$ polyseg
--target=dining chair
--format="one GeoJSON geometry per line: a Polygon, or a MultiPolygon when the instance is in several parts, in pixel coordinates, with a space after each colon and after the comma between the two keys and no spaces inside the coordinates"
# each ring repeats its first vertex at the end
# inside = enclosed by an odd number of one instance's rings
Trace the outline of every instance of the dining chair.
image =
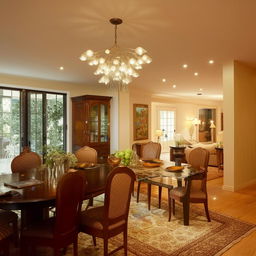
{"type": "Polygon", "coordinates": [[[203,171],[203,172],[197,175],[191,177],[185,180],[185,186],[177,187],[169,191],[169,222],[171,219],[171,207],[174,215],[175,213],[175,201],[180,201],[183,205],[183,209],[184,225],[189,225],[189,207],[190,203],[203,203],[205,208],[206,216],[209,223],[211,221],[208,208],[207,182],[207,171],[209,159],[209,151],[205,149],[201,148],[195,148],[190,153],[188,162],[192,168],[203,171]]]}
{"type": "Polygon", "coordinates": [[[9,226],[5,224],[0,223],[0,253],[2,252],[4,256],[9,256],[10,254],[9,248],[10,240],[11,235],[12,237],[13,231],[10,226],[9,226]]]}
{"type": "Polygon", "coordinates": [[[75,155],[80,163],[87,162],[93,163],[97,163],[97,151],[93,148],[86,146],[85,146],[81,148],[75,152],[75,155]]]}
{"type": "Polygon", "coordinates": [[[85,191],[86,182],[82,175],[81,175],[76,172],[68,172],[62,176],[57,186],[56,199],[56,216],[30,226],[21,232],[21,256],[27,256],[27,250],[30,246],[32,250],[32,255],[35,255],[35,248],[38,246],[43,246],[52,247],[54,251],[54,256],[61,256],[60,249],[64,248],[73,243],[73,255],[77,256],[78,225],[82,202],[85,191]]]}
{"type": "Polygon", "coordinates": [[[12,160],[11,165],[11,169],[13,173],[25,171],[33,168],[37,168],[41,166],[42,162],[41,158],[37,153],[30,151],[30,148],[28,147],[24,147],[23,151],[17,156],[12,160]]]}
{"type": "MultiPolygon", "coordinates": [[[[141,148],[141,159],[144,160],[160,159],[161,149],[161,144],[159,143],[153,142],[149,142],[147,143],[142,145],[141,148]]],[[[141,182],[143,181],[138,181],[137,188],[137,202],[139,202],[139,198],[141,182]]],[[[161,192],[162,188],[160,186],[159,188],[159,194],[161,194],[161,192]]],[[[149,207],[150,209],[150,206],[149,207]]]]}
{"type": "Polygon", "coordinates": [[[104,242],[104,256],[109,255],[123,248],[127,256],[127,239],[128,217],[131,195],[135,179],[135,175],[133,171],[126,167],[115,167],[109,174],[107,179],[105,193],[104,206],[97,207],[86,210],[81,212],[80,223],[80,231],[92,236],[95,247],[96,245],[96,237],[103,238],[104,242]],[[108,253],[108,239],[121,233],[123,233],[123,245],[113,250],[112,252],[108,253]]]}

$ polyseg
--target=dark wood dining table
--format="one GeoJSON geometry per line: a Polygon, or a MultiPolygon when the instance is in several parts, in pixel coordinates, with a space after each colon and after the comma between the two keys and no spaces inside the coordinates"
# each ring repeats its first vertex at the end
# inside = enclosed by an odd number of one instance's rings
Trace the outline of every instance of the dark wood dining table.
{"type": "MultiPolygon", "coordinates": [[[[57,184],[60,178],[64,173],[64,171],[58,171],[45,168],[38,168],[19,173],[5,174],[0,175],[0,192],[11,190],[18,191],[19,195],[7,196],[0,196],[0,209],[15,210],[21,210],[21,222],[23,227],[31,223],[42,219],[48,217],[48,208],[55,205],[57,184]],[[34,179],[42,181],[42,184],[32,186],[19,189],[13,189],[4,185],[6,183],[29,180],[30,179],[34,179]]],[[[137,180],[143,180],[150,184],[169,188],[173,188],[172,180],[176,180],[178,186],[181,186],[183,180],[198,173],[199,172],[186,167],[182,172],[167,172],[165,168],[171,163],[167,162],[164,166],[156,168],[135,167],[131,169],[136,173],[137,180]],[[157,178],[157,184],[155,178],[157,178]],[[168,184],[166,183],[168,179],[168,184]]],[[[97,164],[96,167],[76,170],[84,176],[87,181],[87,188],[84,196],[84,200],[93,198],[95,196],[104,193],[108,174],[111,171],[112,167],[106,164],[97,164]]],[[[150,205],[150,192],[148,198],[150,205]]]]}
{"type": "MultiPolygon", "coordinates": [[[[0,196],[0,208],[10,210],[21,210],[21,218],[23,225],[42,219],[46,213],[47,208],[55,205],[57,184],[59,179],[65,173],[62,171],[51,170],[46,168],[40,168],[36,169],[33,169],[18,173],[4,174],[0,175],[0,193],[9,190],[17,191],[20,194],[9,196],[0,196]],[[6,186],[3,184],[6,183],[15,182],[28,180],[31,179],[41,180],[43,183],[38,185],[26,187],[21,189],[17,189],[6,186]]],[[[107,177],[111,169],[111,166],[100,164],[92,168],[83,169],[81,170],[76,170],[85,177],[87,181],[87,188],[84,196],[84,200],[89,199],[96,195],[104,193],[107,177]]]]}

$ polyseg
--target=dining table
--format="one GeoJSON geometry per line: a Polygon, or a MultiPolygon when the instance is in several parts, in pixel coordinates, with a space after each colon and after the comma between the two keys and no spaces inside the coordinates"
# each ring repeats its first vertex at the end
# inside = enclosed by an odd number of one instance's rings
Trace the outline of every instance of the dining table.
{"type": "MultiPolygon", "coordinates": [[[[55,170],[40,167],[17,173],[4,174],[0,175],[0,209],[13,210],[21,210],[21,219],[22,227],[24,227],[31,223],[35,222],[47,217],[49,207],[55,206],[57,185],[60,178],[65,172],[62,170],[55,170]],[[18,189],[6,185],[25,181],[29,181],[33,180],[40,181],[40,183],[32,186],[29,186],[18,189]],[[10,194],[4,194],[11,190],[10,194]]],[[[181,186],[183,180],[200,172],[192,169],[185,165],[183,170],[179,172],[170,172],[165,168],[170,165],[174,165],[174,162],[164,162],[164,165],[154,168],[149,168],[145,167],[141,164],[134,166],[130,166],[136,175],[137,181],[142,180],[154,185],[170,186],[169,189],[176,185],[177,186],[181,186]]],[[[83,175],[87,181],[86,191],[84,195],[84,200],[91,199],[96,196],[104,193],[107,179],[109,172],[114,168],[107,164],[96,164],[95,166],[83,169],[77,169],[76,171],[83,175]]]]}
{"type": "MultiPolygon", "coordinates": [[[[54,169],[45,168],[39,167],[41,168],[36,168],[22,172],[16,173],[4,174],[0,175],[0,209],[13,210],[21,210],[21,222],[23,227],[29,224],[40,220],[47,217],[48,213],[48,208],[55,206],[57,185],[60,178],[65,173],[63,169],[54,170],[54,169]],[[6,184],[19,184],[20,182],[33,181],[39,181],[41,183],[21,188],[15,188],[6,184]]],[[[87,183],[86,191],[84,195],[84,200],[92,198],[94,196],[104,193],[108,174],[112,168],[108,165],[98,164],[96,166],[89,168],[76,170],[86,179],[87,183]]]]}

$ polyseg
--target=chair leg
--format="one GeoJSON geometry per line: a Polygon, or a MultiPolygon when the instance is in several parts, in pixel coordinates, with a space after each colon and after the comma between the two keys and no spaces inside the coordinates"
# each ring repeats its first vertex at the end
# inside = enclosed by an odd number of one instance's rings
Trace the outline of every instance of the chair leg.
{"type": "Polygon", "coordinates": [[[93,241],[93,245],[96,246],[96,237],[94,236],[92,236],[93,241]]]}
{"type": "Polygon", "coordinates": [[[161,207],[161,201],[162,191],[162,187],[159,186],[158,188],[158,192],[159,206],[159,210],[161,207]]]}
{"type": "Polygon", "coordinates": [[[20,243],[20,256],[25,256],[28,254],[26,253],[27,247],[23,240],[21,240],[20,243]]]}
{"type": "Polygon", "coordinates": [[[204,206],[206,214],[206,215],[208,222],[212,222],[211,221],[208,208],[208,199],[205,203],[204,201],[204,206]]]}
{"type": "Polygon", "coordinates": [[[150,210],[151,204],[151,185],[152,184],[148,183],[148,210],[150,210]]]}
{"type": "Polygon", "coordinates": [[[9,252],[9,239],[10,238],[6,239],[5,240],[2,244],[2,248],[3,250],[4,256],[9,256],[10,255],[9,252]]]}
{"type": "Polygon", "coordinates": [[[183,211],[184,225],[187,226],[189,225],[189,203],[188,201],[184,201],[183,204],[183,211]]]}
{"type": "MultiPolygon", "coordinates": [[[[61,256],[60,248],[56,247],[54,249],[54,256],[61,256]]],[[[34,255],[34,254],[33,253],[33,255],[34,255]]]]}
{"type": "Polygon", "coordinates": [[[104,238],[104,256],[108,256],[108,238],[104,238]]]}
{"type": "Polygon", "coordinates": [[[126,227],[123,233],[124,245],[124,255],[127,256],[128,252],[126,251],[128,251],[127,240],[127,227],[126,227]]]}
{"type": "Polygon", "coordinates": [[[17,220],[12,223],[13,227],[14,239],[15,246],[18,247],[19,239],[19,234],[18,225],[18,221],[17,220]]]}
{"type": "Polygon", "coordinates": [[[173,215],[175,215],[175,199],[172,199],[172,205],[173,215]]]}
{"type": "Polygon", "coordinates": [[[78,256],[78,242],[77,238],[76,238],[73,244],[73,256],[78,256]]]}
{"type": "Polygon", "coordinates": [[[172,202],[170,196],[170,189],[168,189],[168,204],[169,216],[168,221],[172,220],[171,219],[171,211],[172,205],[171,204],[172,202]]]}
{"type": "Polygon", "coordinates": [[[137,190],[137,204],[139,201],[139,195],[140,191],[141,181],[138,181],[137,190]]]}

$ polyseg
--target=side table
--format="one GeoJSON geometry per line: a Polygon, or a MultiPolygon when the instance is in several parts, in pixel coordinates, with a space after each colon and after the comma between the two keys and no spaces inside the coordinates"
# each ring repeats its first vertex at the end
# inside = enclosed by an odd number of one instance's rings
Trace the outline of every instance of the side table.
{"type": "Polygon", "coordinates": [[[222,170],[223,170],[224,163],[223,152],[223,148],[216,147],[215,150],[216,150],[217,162],[217,166],[219,171],[222,170]]]}
{"type": "Polygon", "coordinates": [[[181,147],[170,146],[170,159],[171,161],[175,161],[175,165],[180,167],[182,162],[186,162],[185,157],[185,148],[187,148],[183,146],[181,147]]]}

